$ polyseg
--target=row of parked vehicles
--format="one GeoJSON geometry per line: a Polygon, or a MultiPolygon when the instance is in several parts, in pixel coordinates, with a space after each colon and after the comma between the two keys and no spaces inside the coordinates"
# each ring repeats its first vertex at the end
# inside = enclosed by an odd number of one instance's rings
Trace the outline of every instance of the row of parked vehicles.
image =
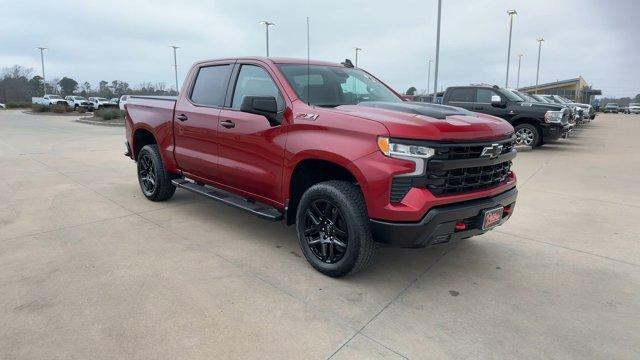
{"type": "Polygon", "coordinates": [[[631,103],[630,102],[628,106],[622,107],[616,103],[607,103],[603,110],[604,113],[613,113],[636,114],[640,114],[640,103],[631,103]]]}
{"type": "Polygon", "coordinates": [[[517,90],[482,84],[484,85],[456,86],[447,88],[441,100],[442,104],[459,107],[472,111],[499,117],[507,121],[515,128],[516,144],[534,147],[540,146],[547,142],[567,137],[574,128],[592,120],[596,117],[596,110],[589,104],[577,103],[557,95],[541,95],[524,93],[517,90]]]}
{"type": "Polygon", "coordinates": [[[102,97],[89,97],[88,99],[82,96],[71,95],[63,97],[55,94],[47,94],[42,97],[33,97],[31,103],[48,106],[63,106],[72,108],[76,110],[79,108],[83,108],[88,111],[92,111],[107,108],[116,108],[118,107],[122,110],[124,110],[124,105],[129,96],[128,95],[124,95],[119,98],[113,98],[109,99],[102,97]]]}

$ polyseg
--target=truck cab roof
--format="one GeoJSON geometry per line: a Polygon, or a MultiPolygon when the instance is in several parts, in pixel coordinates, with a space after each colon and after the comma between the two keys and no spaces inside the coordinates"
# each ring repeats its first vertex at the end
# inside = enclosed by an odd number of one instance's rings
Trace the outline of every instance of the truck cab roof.
{"type": "Polygon", "coordinates": [[[344,65],[337,63],[325,61],[309,59],[278,57],[270,57],[250,56],[245,57],[239,57],[217,58],[200,61],[196,62],[195,65],[212,62],[221,61],[258,61],[266,63],[277,64],[302,64],[330,66],[344,67],[344,65]]]}

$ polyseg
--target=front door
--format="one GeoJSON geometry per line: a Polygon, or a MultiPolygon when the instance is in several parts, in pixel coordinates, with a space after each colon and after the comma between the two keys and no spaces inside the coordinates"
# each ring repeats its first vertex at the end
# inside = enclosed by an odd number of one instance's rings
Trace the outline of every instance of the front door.
{"type": "Polygon", "coordinates": [[[204,65],[194,70],[195,80],[191,85],[184,88],[189,89],[189,93],[181,95],[176,105],[174,118],[175,149],[174,153],[178,166],[188,175],[194,175],[212,181],[216,181],[218,177],[217,167],[219,150],[217,135],[219,115],[224,102],[233,64],[225,63],[213,63],[204,65]]]}
{"type": "Polygon", "coordinates": [[[513,114],[509,114],[508,105],[505,107],[497,107],[492,105],[491,100],[492,96],[499,96],[502,100],[504,102],[508,104],[508,100],[505,96],[500,94],[493,89],[485,88],[478,88],[476,92],[476,99],[472,110],[482,113],[491,115],[502,118],[509,121],[513,114]]]}
{"type": "Polygon", "coordinates": [[[244,96],[274,96],[277,100],[279,112],[284,112],[285,106],[284,99],[275,82],[267,69],[257,62],[238,64],[239,68],[232,81],[233,90],[231,100],[227,103],[231,106],[220,111],[218,131],[219,141],[219,171],[224,185],[241,191],[257,200],[273,204],[283,204],[282,193],[282,177],[286,134],[284,130],[285,124],[277,125],[272,125],[265,116],[241,112],[240,107],[244,96]]]}

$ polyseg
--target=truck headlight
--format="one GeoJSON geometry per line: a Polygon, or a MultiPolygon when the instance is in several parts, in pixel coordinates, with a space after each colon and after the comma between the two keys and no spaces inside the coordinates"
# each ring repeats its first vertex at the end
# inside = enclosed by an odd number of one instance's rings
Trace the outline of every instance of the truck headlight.
{"type": "Polygon", "coordinates": [[[552,111],[550,110],[545,113],[544,119],[545,117],[545,122],[550,123],[561,123],[564,113],[563,111],[552,111]]]}
{"type": "Polygon", "coordinates": [[[427,159],[433,157],[435,154],[435,149],[428,147],[419,145],[405,144],[395,140],[391,140],[387,137],[378,137],[378,146],[381,152],[387,156],[398,158],[418,158],[427,159]]]}

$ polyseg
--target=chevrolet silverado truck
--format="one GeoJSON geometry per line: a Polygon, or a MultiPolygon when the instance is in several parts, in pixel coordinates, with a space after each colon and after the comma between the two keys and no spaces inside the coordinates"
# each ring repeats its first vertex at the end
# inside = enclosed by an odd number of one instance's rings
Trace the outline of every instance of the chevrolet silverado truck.
{"type": "Polygon", "coordinates": [[[499,117],[509,122],[515,129],[516,141],[518,145],[537,147],[547,142],[566,137],[571,129],[569,121],[571,115],[569,109],[564,106],[552,104],[534,103],[526,101],[508,90],[497,86],[483,85],[472,85],[470,86],[457,86],[447,88],[443,96],[443,104],[448,105],[462,107],[469,110],[499,117]]]}
{"type": "Polygon", "coordinates": [[[268,220],[282,220],[296,226],[298,242],[305,257],[314,268],[329,276],[338,277],[361,270],[370,264],[379,244],[404,247],[422,247],[479,235],[505,222],[513,212],[517,196],[516,177],[510,168],[516,155],[514,129],[509,123],[501,119],[455,107],[403,101],[400,95],[372,75],[346,61],[341,64],[306,60],[247,57],[204,61],[193,64],[178,97],[154,97],[130,96],[125,107],[127,156],[136,161],[138,180],[143,194],[152,202],[170,199],[178,187],[244,210],[268,220]]]}

